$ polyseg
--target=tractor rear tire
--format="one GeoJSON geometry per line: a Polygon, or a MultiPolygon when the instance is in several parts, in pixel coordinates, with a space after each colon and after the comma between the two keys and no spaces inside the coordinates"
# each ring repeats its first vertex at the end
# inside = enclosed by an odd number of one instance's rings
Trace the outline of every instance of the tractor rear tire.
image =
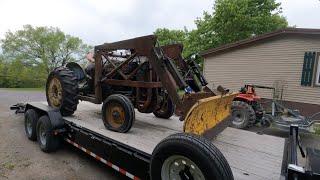
{"type": "Polygon", "coordinates": [[[174,113],[174,105],[171,99],[169,97],[166,101],[165,99],[166,102],[163,102],[166,104],[162,104],[160,108],[159,108],[154,111],[153,110],[153,114],[157,117],[165,119],[169,119],[174,113]]]}
{"type": "Polygon", "coordinates": [[[181,133],[171,135],[163,140],[157,145],[153,151],[150,166],[150,175],[152,180],[171,179],[193,179],[202,180],[206,179],[233,180],[233,175],[230,167],[227,161],[221,152],[211,142],[204,138],[200,136],[189,134],[181,133]]]}
{"type": "Polygon", "coordinates": [[[247,128],[252,125],[255,122],[256,118],[254,109],[247,103],[242,101],[233,101],[231,108],[232,114],[232,121],[231,126],[238,129],[243,129],[247,128]]]}
{"type": "Polygon", "coordinates": [[[60,67],[58,68],[57,68],[49,74],[46,85],[46,95],[49,106],[60,109],[62,116],[70,116],[76,111],[79,100],[78,99],[78,83],[77,78],[72,71],[65,67],[60,67]]]}
{"type": "Polygon", "coordinates": [[[124,133],[128,132],[131,128],[135,120],[135,112],[134,107],[131,101],[125,95],[119,94],[113,94],[106,98],[106,99],[103,104],[102,109],[102,116],[103,122],[106,128],[113,131],[124,133]]]}

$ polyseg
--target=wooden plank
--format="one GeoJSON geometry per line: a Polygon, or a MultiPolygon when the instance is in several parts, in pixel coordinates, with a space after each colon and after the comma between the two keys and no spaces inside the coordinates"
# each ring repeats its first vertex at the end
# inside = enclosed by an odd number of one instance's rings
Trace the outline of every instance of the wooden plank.
{"type": "MultiPolygon", "coordinates": [[[[252,132],[231,128],[227,128],[213,140],[213,144],[223,153],[232,169],[235,179],[253,179],[257,180],[268,179],[280,179],[280,174],[282,161],[284,142],[285,139],[266,135],[260,135],[252,132]]],[[[154,148],[161,140],[170,135],[182,131],[183,123],[174,116],[170,120],[157,118],[152,114],[147,114],[136,112],[136,120],[131,130],[127,133],[118,133],[106,130],[101,119],[101,106],[86,102],[79,103],[78,109],[73,116],[64,118],[67,120],[106,136],[150,154],[151,154],[154,148]]]]}

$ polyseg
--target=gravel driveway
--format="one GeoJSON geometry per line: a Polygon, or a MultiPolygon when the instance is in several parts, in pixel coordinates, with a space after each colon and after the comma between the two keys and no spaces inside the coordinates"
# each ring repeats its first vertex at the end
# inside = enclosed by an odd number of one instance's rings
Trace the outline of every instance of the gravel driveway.
{"type": "Polygon", "coordinates": [[[20,102],[41,101],[45,101],[45,95],[43,92],[35,91],[20,91],[0,89],[0,179],[13,179],[17,180],[24,179],[38,179],[42,180],[61,179],[71,180],[78,179],[90,179],[94,180],[103,179],[111,179],[115,180],[120,179],[128,179],[118,173],[93,159],[70,145],[66,144],[60,149],[57,152],[48,154],[42,152],[39,148],[37,143],[28,140],[25,135],[23,121],[23,115],[16,115],[11,111],[9,109],[10,105],[20,102]]]}

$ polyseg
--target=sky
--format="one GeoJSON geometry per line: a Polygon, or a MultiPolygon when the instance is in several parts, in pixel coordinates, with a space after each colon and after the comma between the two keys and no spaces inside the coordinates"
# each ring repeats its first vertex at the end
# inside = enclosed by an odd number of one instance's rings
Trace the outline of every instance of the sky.
{"type": "MultiPolygon", "coordinates": [[[[6,32],[21,29],[23,25],[28,24],[35,26],[48,26],[57,27],[68,34],[79,37],[86,43],[93,45],[97,45],[106,42],[110,42],[151,34],[158,28],[181,29],[185,27],[188,29],[195,29],[194,21],[197,17],[201,17],[204,11],[212,12],[214,0],[51,0],[0,0],[0,39],[3,38],[6,32]]],[[[276,0],[282,3],[283,14],[287,19],[290,26],[294,25],[301,28],[320,28],[320,0],[276,0]]]]}

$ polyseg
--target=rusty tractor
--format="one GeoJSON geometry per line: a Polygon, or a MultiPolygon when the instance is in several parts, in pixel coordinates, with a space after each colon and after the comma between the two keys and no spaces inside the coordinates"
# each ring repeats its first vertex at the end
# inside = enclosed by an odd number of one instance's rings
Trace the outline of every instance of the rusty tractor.
{"type": "Polygon", "coordinates": [[[129,131],[135,119],[135,108],[142,113],[154,113],[155,116],[162,118],[170,118],[174,113],[184,121],[184,131],[198,134],[202,134],[229,117],[229,113],[232,100],[235,94],[228,93],[224,93],[217,95],[206,86],[207,84],[195,62],[191,58],[184,60],[181,55],[183,47],[179,44],[175,44],[161,47],[157,44],[156,36],[150,35],[112,43],[107,43],[100,45],[94,47],[94,67],[92,73],[84,71],[77,63],[72,62],[63,67],[59,67],[52,71],[49,75],[46,86],[46,94],[48,103],[51,107],[60,109],[61,114],[65,116],[71,115],[76,111],[79,100],[91,102],[97,104],[103,104],[102,109],[102,119],[106,128],[113,131],[121,132],[125,132],[129,131]]]}

